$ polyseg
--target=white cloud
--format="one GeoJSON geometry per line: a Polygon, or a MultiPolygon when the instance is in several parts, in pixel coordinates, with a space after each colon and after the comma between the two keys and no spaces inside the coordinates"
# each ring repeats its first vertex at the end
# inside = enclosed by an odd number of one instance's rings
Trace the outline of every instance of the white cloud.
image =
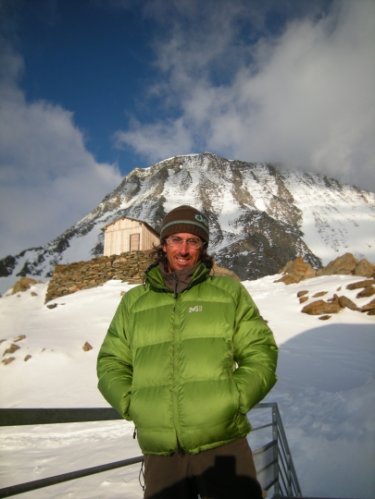
{"type": "Polygon", "coordinates": [[[170,113],[168,120],[161,119],[151,126],[137,123],[117,135],[120,144],[132,148],[151,161],[183,152],[190,146],[192,150],[208,150],[242,160],[284,162],[287,166],[323,173],[370,190],[375,190],[375,177],[373,173],[375,164],[375,101],[373,88],[375,88],[375,2],[368,0],[354,1],[342,0],[332,4],[328,14],[300,16],[291,20],[282,33],[275,36],[260,37],[255,45],[246,41],[247,30],[254,29],[253,19],[260,19],[259,12],[244,8],[248,2],[234,2],[235,8],[229,9],[226,2],[215,3],[217,9],[197,15],[191,7],[186,20],[177,19],[157,45],[157,58],[164,80],[158,84],[157,94],[165,98],[165,111],[170,113]]]}
{"type": "Polygon", "coordinates": [[[55,237],[90,210],[112,189],[120,182],[121,176],[116,166],[108,164],[98,164],[86,148],[82,134],[74,123],[74,117],[72,113],[58,106],[45,101],[27,102],[23,93],[17,83],[23,68],[23,62],[19,55],[13,52],[10,47],[3,44],[0,79],[0,228],[1,236],[0,255],[14,254],[32,245],[42,244],[55,237]]]}
{"type": "Polygon", "coordinates": [[[133,122],[131,130],[127,131],[120,131],[116,133],[115,138],[117,144],[120,148],[124,143],[131,143],[133,147],[148,157],[153,158],[166,159],[172,150],[177,154],[186,154],[190,153],[193,146],[193,142],[191,136],[182,119],[177,119],[170,122],[166,122],[153,124],[143,125],[137,121],[133,122]],[[175,149],[177,146],[178,150],[175,149]]]}

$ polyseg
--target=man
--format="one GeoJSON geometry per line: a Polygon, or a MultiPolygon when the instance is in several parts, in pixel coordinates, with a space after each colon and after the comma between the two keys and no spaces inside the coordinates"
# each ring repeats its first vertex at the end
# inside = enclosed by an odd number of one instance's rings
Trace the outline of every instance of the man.
{"type": "Polygon", "coordinates": [[[246,439],[250,426],[245,414],[264,397],[275,383],[277,349],[272,333],[262,318],[248,293],[239,281],[227,276],[215,276],[212,272],[213,260],[207,253],[209,230],[207,218],[196,209],[184,205],[173,209],[163,220],[160,236],[160,245],[156,250],[157,262],[146,271],[145,284],[135,287],[125,294],[111,323],[98,356],[99,389],[108,402],[126,419],[134,421],[139,444],[145,456],[145,498],[163,499],[202,498],[260,498],[262,493],[257,480],[251,451],[246,439]]]}

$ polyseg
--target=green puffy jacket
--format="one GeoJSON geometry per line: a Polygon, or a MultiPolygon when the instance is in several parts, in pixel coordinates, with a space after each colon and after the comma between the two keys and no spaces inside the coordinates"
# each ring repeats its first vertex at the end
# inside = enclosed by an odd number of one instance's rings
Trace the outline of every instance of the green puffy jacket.
{"type": "Polygon", "coordinates": [[[159,267],[148,270],[146,283],[130,290],[122,298],[99,352],[97,368],[99,380],[99,389],[108,402],[126,419],[134,421],[140,446],[145,454],[165,455],[181,449],[189,453],[197,453],[244,436],[251,430],[246,413],[264,397],[276,381],[277,348],[272,333],[260,315],[253,301],[241,283],[230,277],[210,276],[207,268],[201,263],[195,272],[190,287],[177,295],[165,287],[159,267]]]}

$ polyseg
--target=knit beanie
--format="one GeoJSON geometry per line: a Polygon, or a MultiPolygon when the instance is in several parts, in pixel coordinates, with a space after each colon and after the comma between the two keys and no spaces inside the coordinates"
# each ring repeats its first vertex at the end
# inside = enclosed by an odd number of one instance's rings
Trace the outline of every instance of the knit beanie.
{"type": "Polygon", "coordinates": [[[199,237],[207,243],[209,240],[209,230],[207,218],[200,212],[194,208],[187,205],[182,205],[170,211],[165,217],[162,223],[160,234],[160,241],[173,234],[178,233],[190,233],[199,237]]]}

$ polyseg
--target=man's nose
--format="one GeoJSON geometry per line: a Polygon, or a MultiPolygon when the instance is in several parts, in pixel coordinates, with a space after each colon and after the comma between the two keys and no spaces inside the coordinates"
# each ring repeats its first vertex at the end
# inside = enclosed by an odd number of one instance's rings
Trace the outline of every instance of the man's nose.
{"type": "Polygon", "coordinates": [[[187,241],[185,240],[184,239],[181,243],[180,249],[181,253],[185,253],[185,255],[188,251],[189,246],[187,241]]]}

